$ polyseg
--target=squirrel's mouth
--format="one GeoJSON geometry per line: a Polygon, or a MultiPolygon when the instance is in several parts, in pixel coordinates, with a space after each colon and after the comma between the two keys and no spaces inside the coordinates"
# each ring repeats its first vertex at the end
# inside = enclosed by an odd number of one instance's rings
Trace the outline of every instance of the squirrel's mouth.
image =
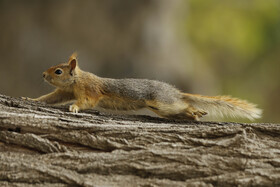
{"type": "Polygon", "coordinates": [[[49,76],[45,76],[44,79],[44,81],[53,86],[55,86],[53,83],[53,79],[49,76]]]}
{"type": "Polygon", "coordinates": [[[45,78],[44,76],[44,81],[49,82],[50,83],[52,79],[50,78],[52,77],[47,76],[45,78]]]}

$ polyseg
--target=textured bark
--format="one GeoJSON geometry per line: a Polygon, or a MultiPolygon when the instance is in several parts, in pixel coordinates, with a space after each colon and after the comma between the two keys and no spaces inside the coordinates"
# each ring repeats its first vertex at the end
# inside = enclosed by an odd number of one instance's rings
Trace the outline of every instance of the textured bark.
{"type": "Polygon", "coordinates": [[[52,107],[39,103],[32,102],[0,95],[0,186],[70,186],[157,186],[229,186],[233,185],[250,186],[275,186],[280,185],[280,124],[246,124],[230,123],[177,121],[167,120],[145,116],[127,116],[103,114],[92,110],[77,114],[69,113],[65,107],[52,107]]]}

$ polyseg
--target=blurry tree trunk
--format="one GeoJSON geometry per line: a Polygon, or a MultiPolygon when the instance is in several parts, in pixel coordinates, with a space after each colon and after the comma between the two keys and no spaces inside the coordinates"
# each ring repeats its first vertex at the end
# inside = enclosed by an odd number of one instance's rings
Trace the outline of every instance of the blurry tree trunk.
{"type": "Polygon", "coordinates": [[[47,92],[47,88],[41,87],[41,73],[51,66],[65,61],[73,51],[78,51],[80,66],[85,70],[93,72],[101,76],[116,78],[132,77],[136,78],[143,77],[151,79],[165,80],[182,88],[189,88],[191,82],[190,77],[193,71],[190,64],[192,60],[185,59],[190,56],[184,42],[178,34],[178,14],[185,3],[181,0],[172,1],[168,0],[144,0],[140,1],[122,0],[89,0],[79,1],[73,0],[51,1],[3,1],[0,5],[0,23],[6,26],[1,30],[0,41],[0,47],[1,63],[6,69],[0,69],[0,87],[5,94],[15,96],[27,95],[33,98],[47,92]],[[34,90],[34,85],[40,85],[40,89],[34,90]]]}
{"type": "Polygon", "coordinates": [[[249,124],[202,122],[179,122],[144,116],[132,116],[108,115],[93,111],[89,111],[77,114],[69,113],[66,108],[54,108],[46,105],[0,95],[0,186],[30,186],[34,185],[55,186],[157,186],[182,186],[191,185],[204,186],[208,185],[223,186],[236,185],[253,186],[275,186],[280,185],[280,124],[249,124]]]}

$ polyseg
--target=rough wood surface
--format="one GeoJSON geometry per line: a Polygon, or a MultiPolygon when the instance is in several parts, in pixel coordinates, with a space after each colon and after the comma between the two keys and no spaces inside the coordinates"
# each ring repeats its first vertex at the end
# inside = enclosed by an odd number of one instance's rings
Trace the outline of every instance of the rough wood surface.
{"type": "Polygon", "coordinates": [[[63,107],[54,108],[46,105],[0,95],[0,186],[91,186],[230,186],[280,186],[280,124],[248,124],[205,122],[179,122],[144,116],[131,116],[109,115],[94,111],[88,111],[84,113],[74,114],[69,112],[63,107]]]}

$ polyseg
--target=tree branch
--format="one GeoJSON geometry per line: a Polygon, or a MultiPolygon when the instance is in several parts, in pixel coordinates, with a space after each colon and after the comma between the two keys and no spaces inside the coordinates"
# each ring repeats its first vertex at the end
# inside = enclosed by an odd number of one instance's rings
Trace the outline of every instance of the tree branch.
{"type": "Polygon", "coordinates": [[[69,185],[84,186],[139,186],[143,185],[154,186],[216,185],[220,186],[235,185],[272,186],[280,185],[280,124],[251,124],[204,122],[176,121],[144,116],[110,115],[91,110],[77,114],[69,113],[66,107],[53,107],[43,104],[0,95],[0,186],[10,185],[21,186],[37,185],[52,186],[65,186],[69,185]]]}

